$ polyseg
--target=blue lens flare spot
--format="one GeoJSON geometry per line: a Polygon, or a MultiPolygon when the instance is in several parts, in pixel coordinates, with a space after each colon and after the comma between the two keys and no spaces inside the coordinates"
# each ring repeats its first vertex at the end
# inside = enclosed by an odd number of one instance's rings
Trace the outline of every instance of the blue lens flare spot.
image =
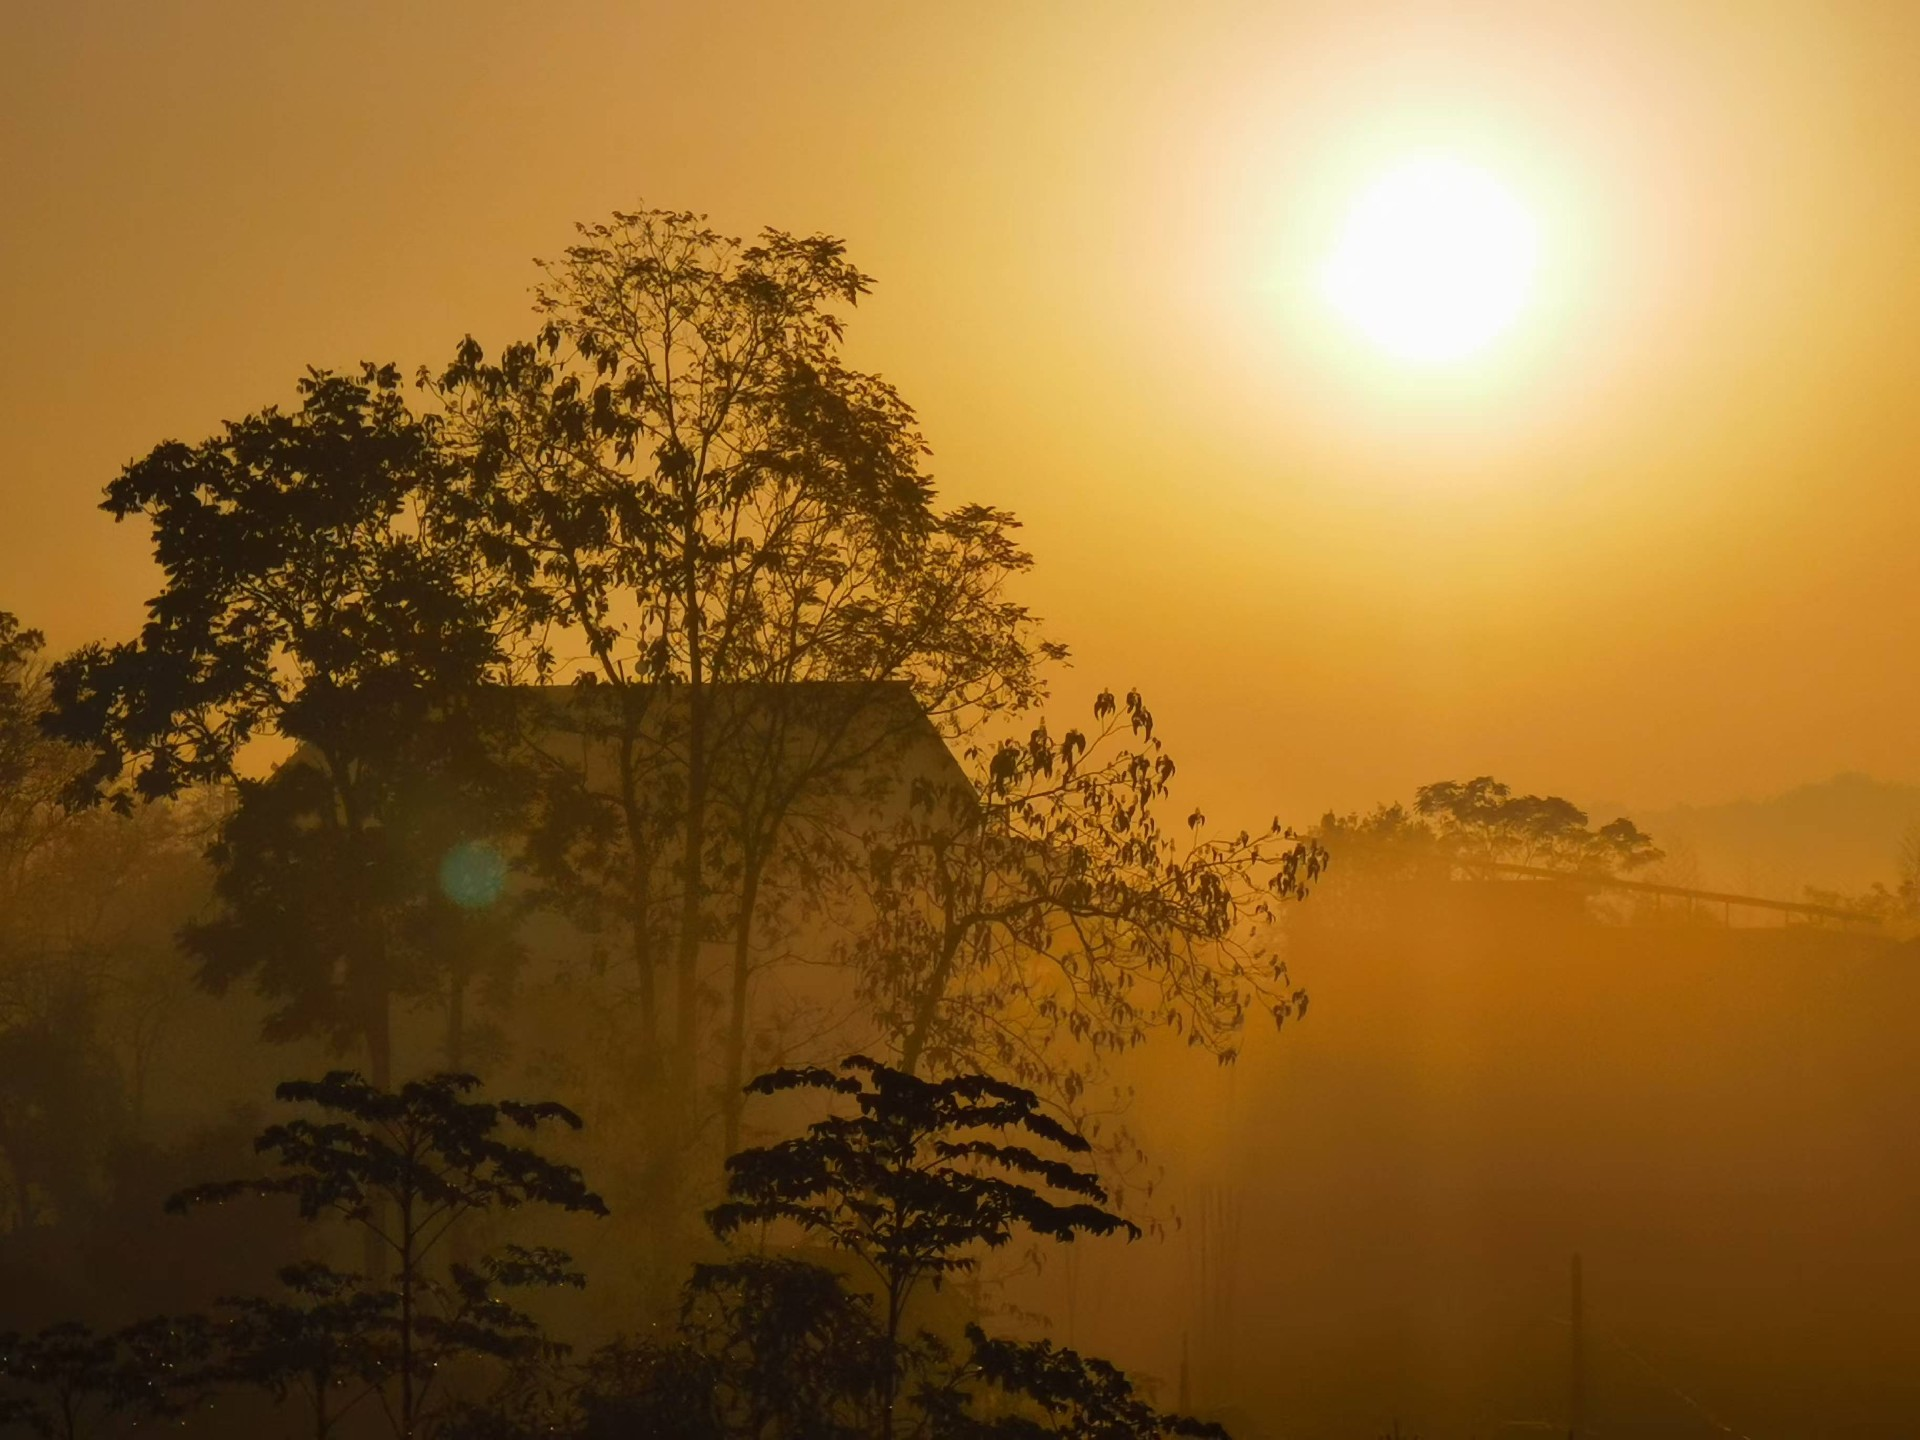
{"type": "Polygon", "coordinates": [[[494,847],[483,841],[464,841],[445,854],[439,869],[439,881],[443,892],[450,901],[464,909],[483,909],[497,901],[504,888],[507,872],[506,861],[494,847]]]}

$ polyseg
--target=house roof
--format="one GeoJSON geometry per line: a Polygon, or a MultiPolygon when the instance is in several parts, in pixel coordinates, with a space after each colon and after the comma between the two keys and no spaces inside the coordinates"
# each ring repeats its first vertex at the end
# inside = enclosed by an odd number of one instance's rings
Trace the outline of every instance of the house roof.
{"type": "MultiPolygon", "coordinates": [[[[704,686],[706,713],[705,752],[716,783],[724,789],[807,786],[820,790],[864,785],[890,776],[970,789],[970,781],[906,682],[725,682],[704,686]]],[[[590,784],[624,738],[641,748],[654,768],[678,768],[686,764],[693,694],[686,684],[630,685],[582,684],[513,687],[516,701],[525,707],[517,718],[532,744],[562,762],[585,766],[590,784]]]]}

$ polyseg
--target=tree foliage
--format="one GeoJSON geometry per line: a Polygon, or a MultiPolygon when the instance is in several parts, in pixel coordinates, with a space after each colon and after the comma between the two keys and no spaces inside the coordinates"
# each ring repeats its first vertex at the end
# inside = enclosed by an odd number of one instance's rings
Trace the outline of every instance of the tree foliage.
{"type": "Polygon", "coordinates": [[[1591,830],[1586,812],[1559,796],[1515,795],[1509,786],[1487,775],[1464,782],[1437,782],[1417,789],[1414,812],[1429,822],[1441,844],[1460,859],[1485,859],[1532,865],[1603,871],[1629,870],[1658,861],[1663,853],[1625,816],[1591,830]]]}
{"type": "Polygon", "coordinates": [[[203,783],[234,783],[243,752],[258,738],[298,747],[299,760],[265,781],[239,781],[237,807],[216,856],[222,870],[223,913],[191,936],[211,987],[251,973],[277,1001],[279,1030],[365,1040],[376,1080],[389,1079],[388,998],[430,983],[395,936],[394,904],[418,895],[422,868],[382,825],[424,776],[483,758],[475,714],[502,659],[480,567],[459,528],[440,524],[433,498],[447,478],[432,419],[412,413],[396,369],[366,365],[352,376],[312,370],[300,383],[298,408],[259,410],[197,445],[165,442],[110,484],[103,507],[117,519],[143,518],[164,579],[138,640],[85,647],[52,669],[50,728],[91,756],[71,789],[77,801],[109,800],[122,809],[203,783]]]}
{"type": "Polygon", "coordinates": [[[318,1262],[301,1262],[279,1270],[284,1293],[273,1297],[238,1296],[222,1302],[227,1313],[219,1334],[221,1354],[210,1372],[221,1381],[261,1389],[280,1404],[297,1394],[305,1407],[314,1440],[331,1440],[345,1416],[378,1392],[391,1370],[390,1347],[382,1344],[390,1333],[399,1298],[393,1292],[369,1289],[362,1278],[339,1272],[318,1262]]]}
{"type": "Polygon", "coordinates": [[[1227,1440],[1227,1432],[1218,1424],[1160,1411],[1123,1372],[1109,1363],[1045,1341],[1021,1341],[989,1337],[977,1324],[965,1329],[970,1352],[959,1382],[926,1390],[930,1440],[1043,1440],[1047,1437],[1072,1437],[1076,1440],[1170,1440],[1174,1437],[1227,1440]]]}
{"type": "MultiPolygon", "coordinates": [[[[646,209],[580,227],[577,243],[544,269],[537,334],[490,357],[471,338],[428,384],[442,405],[463,472],[442,513],[476,539],[538,675],[593,683],[612,696],[583,707],[590,740],[611,756],[612,783],[595,790],[555,765],[535,854],[553,896],[625,938],[619,991],[633,1008],[634,1056],[667,1123],[649,1127],[657,1170],[682,1168],[707,1095],[719,1095],[725,1137],[737,1136],[757,935],[781,896],[767,872],[801,797],[840,785],[860,760],[829,748],[804,753],[752,728],[748,706],[722,703],[724,687],[787,686],[819,681],[907,680],[926,711],[953,728],[1038,695],[1041,665],[1058,654],[1004,587],[1030,564],[1007,514],[977,505],[940,510],[923,463],[927,450],[910,407],[889,383],[842,358],[847,316],[871,286],[836,239],[767,230],[751,243],[720,233],[694,214],[646,209]],[[702,942],[724,936],[733,942],[724,973],[702,959],[702,942]]],[[[813,718],[829,732],[852,721],[863,697],[846,691],[848,715],[813,718]]]]}
{"type": "Polygon", "coordinates": [[[882,1408],[890,1436],[906,1307],[918,1287],[976,1267],[978,1249],[1004,1246],[1019,1230],[1064,1242],[1082,1235],[1138,1234],[1137,1228],[1104,1207],[1106,1192],[1096,1175],[1043,1152],[1088,1153],[1089,1142],[1048,1115],[1033,1092],[977,1073],[930,1081],[856,1055],[833,1071],[815,1067],[772,1071],[755,1079],[750,1088],[763,1095],[812,1090],[853,1102],[854,1111],[816,1121],[800,1136],[728,1158],[728,1199],[708,1213],[709,1224],[723,1239],[751,1226],[789,1225],[853,1256],[873,1274],[882,1297],[882,1408]]]}
{"type": "MultiPolygon", "coordinates": [[[[277,1089],[281,1100],[312,1105],[328,1118],[295,1118],[263,1130],[255,1149],[276,1159],[269,1175],[198,1185],[167,1202],[176,1211],[246,1196],[288,1196],[305,1220],[334,1216],[367,1231],[392,1257],[392,1284],[371,1275],[350,1283],[324,1271],[297,1271],[287,1283],[306,1304],[241,1304],[240,1310],[264,1325],[263,1340],[289,1334],[319,1342],[343,1313],[359,1322],[358,1337],[378,1343],[390,1328],[390,1354],[361,1350],[342,1373],[358,1377],[393,1375],[400,1391],[391,1411],[396,1434],[407,1440],[419,1432],[437,1377],[451,1356],[476,1353],[510,1357],[537,1337],[534,1325],[499,1296],[500,1288],[582,1284],[561,1252],[512,1248],[472,1265],[456,1264],[442,1280],[426,1264],[462,1217],[476,1212],[539,1205],[603,1215],[607,1209],[576,1169],[503,1137],[551,1123],[578,1129],[578,1116],[555,1102],[484,1101],[467,1098],[480,1082],[468,1075],[441,1075],[386,1091],[349,1072],[332,1072],[318,1081],[289,1081],[277,1089]],[[373,1323],[390,1312],[391,1326],[373,1323]]],[[[279,1384],[285,1360],[270,1347],[254,1350],[263,1383],[279,1384]]],[[[327,1394],[331,1381],[308,1392],[327,1394]]]]}
{"type": "Polygon", "coordinates": [[[40,725],[48,699],[43,637],[0,610],[0,1236],[86,1214],[102,1197],[111,1155],[132,1138],[146,1098],[147,1082],[178,999],[170,931],[200,900],[203,890],[193,855],[205,807],[191,802],[155,808],[134,821],[69,811],[62,796],[86,763],[84,752],[45,735],[40,725]]]}
{"type": "Polygon", "coordinates": [[[1585,811],[1563,797],[1515,794],[1510,786],[1487,775],[1467,781],[1444,781],[1418,787],[1412,807],[1386,803],[1365,814],[1325,815],[1315,834],[1330,850],[1360,868],[1448,874],[1454,867],[1481,865],[1520,865],[1591,875],[1607,875],[1635,870],[1663,859],[1663,852],[1627,817],[1593,828],[1585,811]]]}
{"type": "Polygon", "coordinates": [[[104,1333],[80,1322],[63,1321],[30,1333],[0,1333],[0,1425],[14,1423],[47,1440],[78,1440],[96,1433],[110,1417],[125,1417],[130,1423],[175,1421],[192,1411],[204,1394],[204,1362],[211,1343],[208,1327],[200,1317],[155,1317],[104,1333]]]}
{"type": "Polygon", "coordinates": [[[1304,897],[1327,861],[1323,849],[1275,822],[1266,831],[1210,836],[1198,810],[1181,822],[1166,815],[1175,767],[1141,695],[1104,693],[1095,701],[1091,726],[1056,736],[1041,722],[1024,738],[970,750],[981,779],[967,790],[921,786],[905,823],[869,838],[863,884],[875,917],[849,945],[849,955],[905,1070],[992,1069],[1075,1106],[1101,1063],[1165,1027],[1226,1060],[1233,1058],[1248,1014],[1265,1013],[1277,1023],[1304,1012],[1306,994],[1291,982],[1271,927],[1281,904],[1304,897]]]}
{"type": "Polygon", "coordinates": [[[576,1432],[585,1440],[644,1434],[684,1440],[723,1440],[727,1437],[778,1437],[782,1440],[860,1440],[873,1434],[882,1337],[868,1297],[852,1292],[835,1272],[793,1257],[748,1255],[729,1262],[697,1266],[685,1289],[679,1322],[669,1337],[642,1342],[620,1341],[596,1351],[584,1367],[578,1391],[576,1432]]]}

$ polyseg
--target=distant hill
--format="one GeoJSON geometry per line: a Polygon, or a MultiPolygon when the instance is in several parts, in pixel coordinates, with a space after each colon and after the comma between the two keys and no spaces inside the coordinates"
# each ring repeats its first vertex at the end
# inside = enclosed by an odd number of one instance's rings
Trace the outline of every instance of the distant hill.
{"type": "MultiPolygon", "coordinates": [[[[1669,855],[1653,877],[1673,883],[1785,899],[1801,898],[1807,886],[1846,892],[1862,891],[1875,882],[1894,883],[1899,845],[1910,827],[1920,826],[1920,786],[1881,781],[1851,772],[1799,787],[1770,798],[1653,811],[1625,810],[1669,855]]],[[[1595,809],[1595,819],[1612,817],[1614,809],[1595,809]]]]}

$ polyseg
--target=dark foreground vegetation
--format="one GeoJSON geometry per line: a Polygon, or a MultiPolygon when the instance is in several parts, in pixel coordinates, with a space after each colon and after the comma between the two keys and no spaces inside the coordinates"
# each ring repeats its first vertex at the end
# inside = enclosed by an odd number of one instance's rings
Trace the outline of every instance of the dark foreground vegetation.
{"type": "Polygon", "coordinates": [[[356,1411],[375,1410],[396,1436],[499,1437],[952,1437],[1224,1435],[1216,1425],[1161,1413],[1114,1367],[1049,1343],[991,1337],[972,1320],[948,1327],[907,1320],[910,1298],[974,1270],[980,1254],[1027,1234],[1057,1241],[1137,1230],[1108,1208],[1099,1178],[1075,1164],[1089,1143],[1047,1115],[1032,1092],[975,1074],[929,1082],[859,1056],[835,1070],[779,1069],[752,1082],[757,1092],[818,1091],[842,1103],[799,1136],[729,1158],[725,1200],[706,1215],[715,1237],[738,1242],[725,1256],[693,1267],[675,1318],[577,1356],[516,1303],[524,1293],[585,1285],[565,1251],[506,1243],[480,1254],[471,1244],[493,1213],[537,1205],[605,1217],[608,1209],[576,1170],[515,1141],[549,1124],[578,1127],[579,1118],[559,1104],[479,1101],[473,1077],[440,1075],[385,1092],[347,1071],[279,1087],[308,1113],[264,1130],[254,1148],[273,1163],[264,1176],[198,1185],[168,1200],[176,1213],[256,1197],[289,1199],[303,1222],[336,1220],[367,1238],[368,1268],[340,1269],[308,1253],[282,1266],[274,1293],[223,1298],[212,1312],[153,1316],[107,1332],[73,1321],[0,1337],[0,1421],[64,1440],[167,1425],[197,1434],[350,1434],[356,1411]]]}

